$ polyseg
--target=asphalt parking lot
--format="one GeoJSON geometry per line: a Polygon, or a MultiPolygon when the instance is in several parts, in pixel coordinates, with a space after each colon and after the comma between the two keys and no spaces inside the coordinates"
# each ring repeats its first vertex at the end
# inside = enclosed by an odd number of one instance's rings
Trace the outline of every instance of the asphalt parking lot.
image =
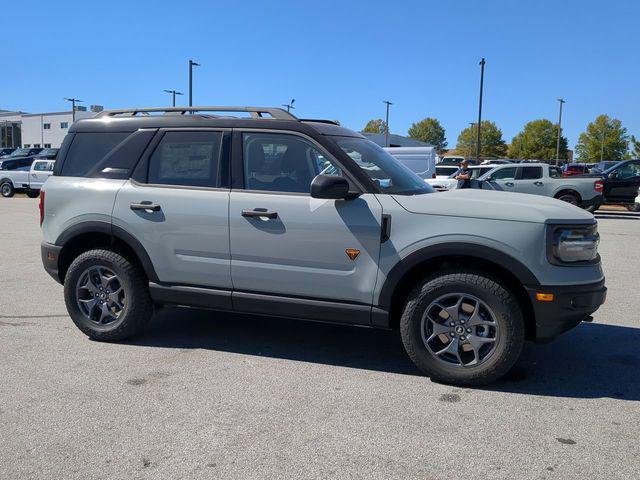
{"type": "Polygon", "coordinates": [[[60,287],[41,269],[36,199],[0,199],[0,479],[205,478],[368,478],[436,479],[453,478],[638,478],[640,470],[640,272],[640,215],[618,210],[597,213],[602,240],[600,248],[609,287],[608,301],[594,316],[594,324],[584,324],[548,345],[527,346],[523,358],[508,378],[490,388],[471,390],[437,384],[419,375],[404,353],[398,336],[391,332],[181,309],[164,309],[154,320],[151,330],[143,337],[125,344],[103,344],[90,341],[68,319],[60,287]]]}

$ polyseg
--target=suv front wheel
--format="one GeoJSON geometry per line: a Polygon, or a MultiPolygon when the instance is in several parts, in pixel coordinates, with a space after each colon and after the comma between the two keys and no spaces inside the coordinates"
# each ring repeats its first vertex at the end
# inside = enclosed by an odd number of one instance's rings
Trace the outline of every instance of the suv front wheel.
{"type": "Polygon", "coordinates": [[[474,272],[449,272],[430,277],[416,286],[409,296],[404,308],[400,323],[401,336],[407,353],[419,369],[434,380],[457,385],[474,386],[491,383],[506,374],[513,366],[519,357],[524,343],[524,322],[522,312],[514,296],[502,285],[495,280],[474,272]]]}
{"type": "Polygon", "coordinates": [[[102,341],[116,341],[125,339],[139,333],[149,321],[154,311],[148,288],[148,283],[144,274],[139,267],[120,254],[110,250],[97,249],[84,252],[73,261],[65,276],[64,291],[66,307],[73,321],[80,330],[92,339],[102,341]]]}

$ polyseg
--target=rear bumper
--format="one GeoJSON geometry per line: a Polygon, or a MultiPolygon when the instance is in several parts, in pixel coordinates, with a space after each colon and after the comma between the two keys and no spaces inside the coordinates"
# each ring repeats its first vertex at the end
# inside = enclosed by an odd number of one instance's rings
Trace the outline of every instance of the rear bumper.
{"type": "Polygon", "coordinates": [[[56,245],[43,242],[41,244],[41,257],[44,268],[47,273],[57,282],[62,284],[63,283],[59,276],[59,272],[58,261],[60,252],[63,247],[56,245]]]}
{"type": "Polygon", "coordinates": [[[549,341],[566,331],[576,326],[583,321],[589,319],[591,314],[597,310],[605,301],[607,290],[603,281],[586,285],[558,286],[547,286],[525,287],[531,299],[535,316],[536,333],[535,340],[542,343],[549,341]],[[554,300],[549,302],[537,301],[536,293],[554,294],[554,300]]]}

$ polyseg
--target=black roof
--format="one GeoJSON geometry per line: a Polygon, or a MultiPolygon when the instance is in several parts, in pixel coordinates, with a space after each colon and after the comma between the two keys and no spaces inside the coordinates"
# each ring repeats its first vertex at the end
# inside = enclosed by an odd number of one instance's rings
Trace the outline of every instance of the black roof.
{"type": "Polygon", "coordinates": [[[92,118],[78,120],[70,128],[69,133],[84,132],[130,132],[146,128],[170,128],[201,127],[236,128],[256,128],[291,130],[306,133],[312,128],[316,134],[356,137],[365,138],[358,133],[340,126],[333,121],[323,120],[302,120],[279,108],[260,107],[168,107],[166,108],[149,108],[114,110],[105,111],[92,118]],[[241,117],[226,114],[231,113],[242,112],[249,113],[251,117],[241,117]],[[211,114],[203,112],[224,112],[225,114],[211,114]]]}

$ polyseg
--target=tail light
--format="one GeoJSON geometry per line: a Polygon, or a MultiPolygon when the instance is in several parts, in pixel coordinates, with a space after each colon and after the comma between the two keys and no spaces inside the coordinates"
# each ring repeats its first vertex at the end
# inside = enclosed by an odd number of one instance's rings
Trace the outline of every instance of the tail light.
{"type": "Polygon", "coordinates": [[[602,192],[603,190],[604,183],[603,180],[598,180],[594,182],[594,188],[596,192],[602,192]]]}
{"type": "Polygon", "coordinates": [[[39,201],[39,206],[40,222],[40,226],[42,226],[44,218],[45,198],[45,192],[42,190],[40,190],[39,201]]]}

